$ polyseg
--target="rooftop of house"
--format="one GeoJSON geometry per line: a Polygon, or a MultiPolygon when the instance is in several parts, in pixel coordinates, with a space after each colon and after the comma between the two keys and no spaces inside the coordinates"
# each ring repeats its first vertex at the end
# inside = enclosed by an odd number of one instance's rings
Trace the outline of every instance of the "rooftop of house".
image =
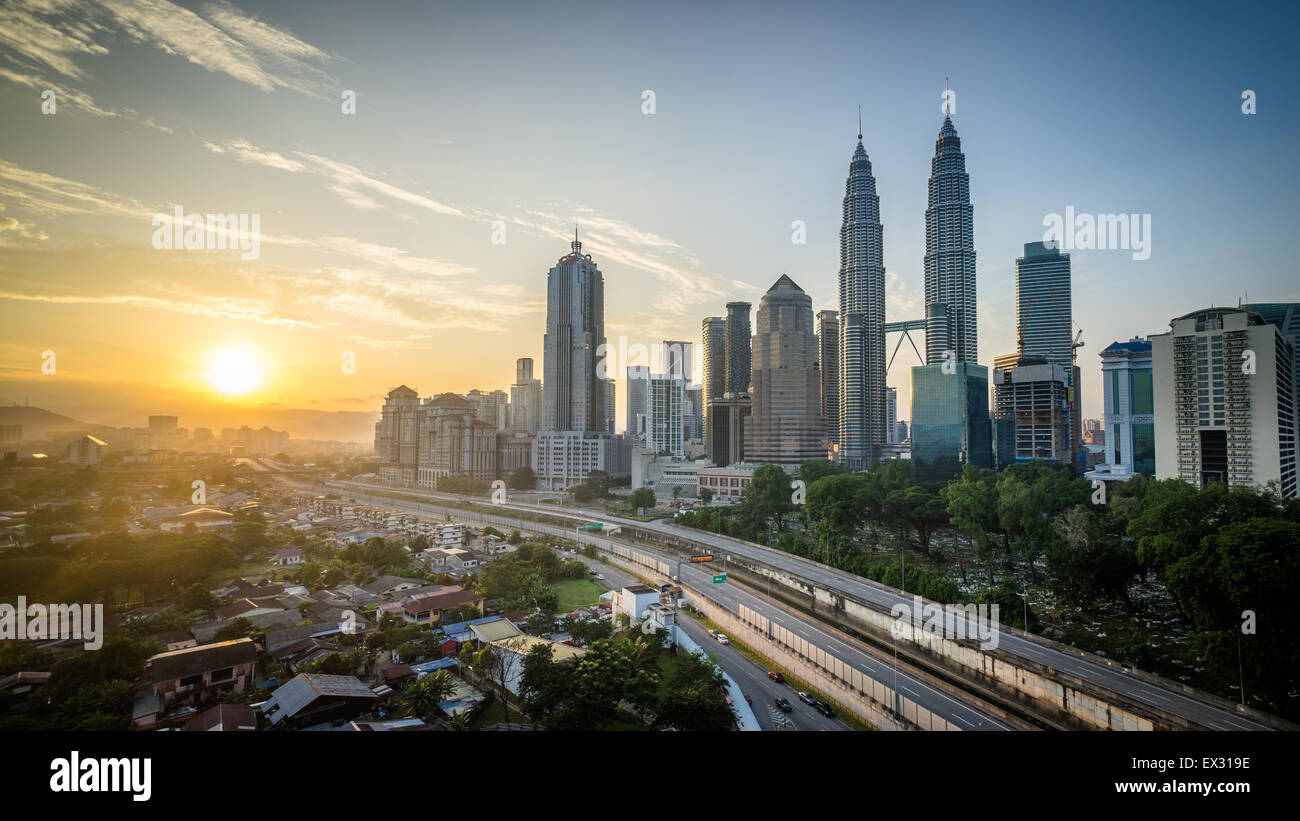
{"type": "Polygon", "coordinates": [[[177,679],[227,667],[255,663],[257,654],[253,639],[243,638],[234,640],[165,652],[154,656],[148,662],[152,682],[157,683],[177,679]]]}
{"type": "Polygon", "coordinates": [[[184,725],[184,731],[250,731],[256,729],[256,718],[252,707],[240,704],[218,704],[190,718],[184,725]]]}

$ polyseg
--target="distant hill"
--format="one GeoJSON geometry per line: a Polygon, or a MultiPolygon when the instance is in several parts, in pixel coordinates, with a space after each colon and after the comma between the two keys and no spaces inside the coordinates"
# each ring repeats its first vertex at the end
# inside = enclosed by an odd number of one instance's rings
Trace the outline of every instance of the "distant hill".
{"type": "MultiPolygon", "coordinates": [[[[238,413],[237,417],[195,421],[181,417],[181,426],[192,430],[196,427],[212,427],[219,437],[221,427],[237,427],[244,425],[254,428],[266,427],[288,431],[292,440],[307,440],[353,442],[373,442],[374,424],[380,416],[377,412],[295,410],[250,410],[238,413]]],[[[97,435],[110,434],[119,428],[113,426],[89,423],[33,406],[0,406],[0,425],[23,425],[23,441],[39,440],[50,432],[81,431],[97,435]]],[[[141,419],[139,427],[145,427],[145,419],[141,419]]]]}
{"type": "Polygon", "coordinates": [[[65,416],[34,406],[0,406],[0,425],[22,425],[22,440],[27,441],[39,439],[51,432],[67,431],[104,432],[114,429],[108,426],[91,424],[65,416]]]}

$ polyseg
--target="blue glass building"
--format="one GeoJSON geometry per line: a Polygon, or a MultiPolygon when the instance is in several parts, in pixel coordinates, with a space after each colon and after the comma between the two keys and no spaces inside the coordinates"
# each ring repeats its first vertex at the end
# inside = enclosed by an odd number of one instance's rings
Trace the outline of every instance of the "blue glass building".
{"type": "Polygon", "coordinates": [[[992,468],[992,432],[988,401],[988,369],[983,365],[962,362],[914,367],[911,372],[912,416],[911,449],[914,471],[918,481],[942,481],[958,475],[965,463],[984,468],[992,468]],[[952,373],[944,373],[945,366],[951,369],[952,373]]]}

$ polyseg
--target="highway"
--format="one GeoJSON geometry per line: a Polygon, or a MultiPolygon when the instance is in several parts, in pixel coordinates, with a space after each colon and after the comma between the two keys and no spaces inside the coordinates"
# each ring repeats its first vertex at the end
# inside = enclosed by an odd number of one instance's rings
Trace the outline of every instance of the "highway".
{"type": "MultiPolygon", "coordinates": [[[[999,648],[1015,655],[1076,676],[1100,687],[1181,716],[1209,729],[1222,730],[1268,730],[1267,726],[1230,711],[1143,680],[1125,671],[1002,631],[999,648]]],[[[753,559],[889,609],[898,603],[911,607],[911,597],[874,586],[851,574],[774,549],[699,530],[677,526],[668,521],[641,522],[613,516],[525,502],[506,502],[503,507],[646,528],[753,559]]],[[[419,495],[465,502],[471,499],[426,491],[414,491],[419,495]]],[[[395,489],[371,486],[391,492],[395,489]]]]}
{"type": "MultiPolygon", "coordinates": [[[[683,584],[734,613],[744,604],[767,618],[839,657],[846,665],[892,689],[897,681],[897,689],[904,696],[957,727],[968,730],[1006,730],[1010,728],[997,720],[918,680],[848,643],[831,628],[801,614],[792,613],[760,596],[747,592],[731,584],[712,584],[712,571],[684,563],[679,573],[683,584]]],[[[356,489],[345,489],[348,496],[366,504],[393,510],[440,515],[445,511],[469,520],[490,521],[495,515],[507,520],[513,504],[500,505],[500,512],[472,513],[437,507],[437,498],[465,500],[443,494],[418,494],[430,498],[430,503],[424,503],[372,495],[356,489]]],[[[526,529],[576,540],[607,541],[606,537],[545,524],[523,522],[526,529]]],[[[675,564],[676,559],[639,546],[622,544],[628,549],[675,564]]]]}
{"type": "Polygon", "coordinates": [[[768,678],[767,671],[738,649],[720,644],[708,634],[707,629],[689,617],[681,616],[677,624],[753,699],[752,709],[763,731],[778,730],[778,720],[783,722],[785,730],[844,731],[851,729],[840,720],[827,718],[814,708],[798,699],[796,690],[786,683],[777,683],[768,678]],[[784,697],[790,704],[793,712],[786,714],[777,708],[775,703],[776,697],[784,697]]]}

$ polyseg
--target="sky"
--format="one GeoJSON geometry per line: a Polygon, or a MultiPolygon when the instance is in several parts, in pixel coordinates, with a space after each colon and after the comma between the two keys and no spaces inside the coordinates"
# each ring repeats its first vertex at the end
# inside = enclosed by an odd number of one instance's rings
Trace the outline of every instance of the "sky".
{"type": "MultiPolygon", "coordinates": [[[[1015,350],[1014,260],[1055,212],[1151,215],[1150,258],[1119,250],[1072,251],[1074,331],[1082,330],[1084,416],[1101,415],[1100,350],[1113,341],[1165,331],[1171,318],[1211,304],[1300,300],[1300,278],[1285,238],[1295,234],[1297,176],[1296,11],[1285,4],[1103,3],[1049,7],[1034,3],[393,3],[46,0],[0,7],[0,404],[26,402],[97,423],[144,425],[143,413],[183,412],[180,425],[192,428],[241,409],[377,410],[386,391],[403,382],[423,394],[509,388],[517,357],[532,356],[541,372],[547,270],[567,251],[574,227],[605,276],[606,334],[611,345],[700,338],[700,322],[734,299],[754,302],[784,272],[811,294],[815,309],[836,309],[840,214],[859,107],[882,207],[888,321],[922,318],[925,192],[948,81],[970,179],[974,216],[981,363],[1015,350]],[[236,249],[157,249],[154,239],[178,206],[184,214],[256,214],[260,231],[256,259],[236,249]],[[1243,114],[1243,91],[1254,91],[1255,114],[1243,114]],[[345,92],[355,93],[355,113],[343,113],[345,92]],[[800,220],[807,242],[791,241],[800,220]]],[[[911,347],[904,343],[887,376],[908,419],[911,347]]]]}

